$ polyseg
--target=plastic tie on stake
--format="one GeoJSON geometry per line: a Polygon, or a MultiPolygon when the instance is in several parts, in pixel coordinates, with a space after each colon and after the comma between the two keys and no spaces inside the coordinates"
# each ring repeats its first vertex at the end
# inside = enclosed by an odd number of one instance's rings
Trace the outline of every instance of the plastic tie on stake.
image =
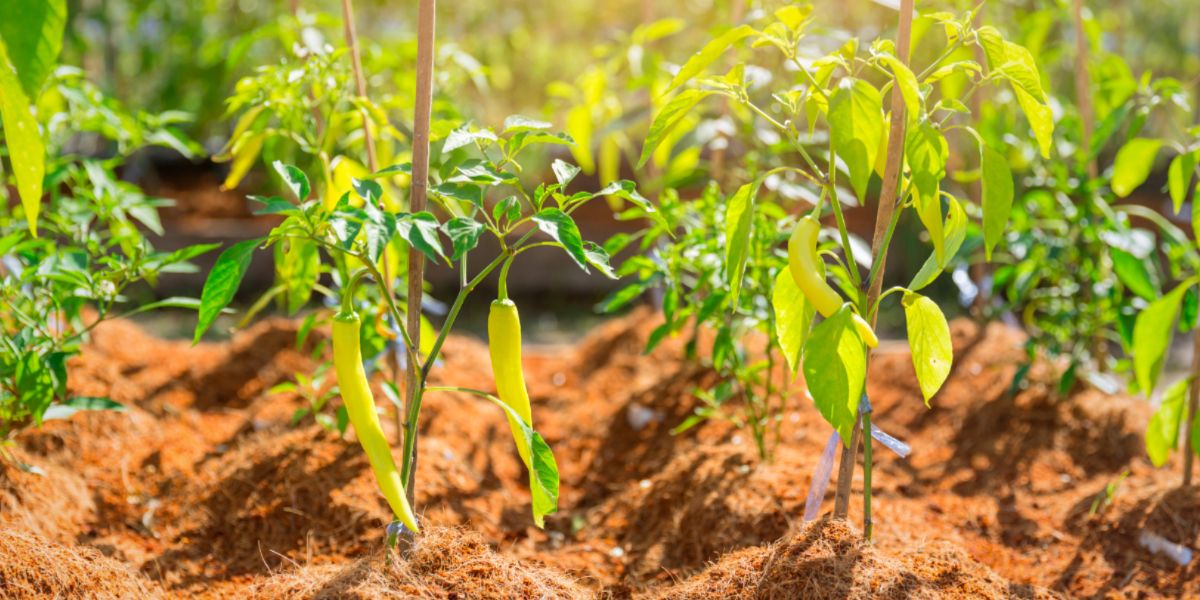
{"type": "Polygon", "coordinates": [[[841,438],[835,430],[830,436],[814,473],[806,499],[805,508],[803,519],[805,522],[815,520],[818,515],[822,501],[828,488],[838,445],[841,438]]]}
{"type": "MultiPolygon", "coordinates": [[[[803,521],[807,522],[817,519],[821,504],[829,485],[834,461],[840,436],[835,430],[830,436],[814,473],[806,499],[803,521]]],[[[911,446],[890,435],[881,429],[872,422],[871,429],[872,438],[902,458],[907,458],[911,453],[911,446]]],[[[874,412],[867,395],[863,394],[859,407],[860,413],[869,414],[874,412]]]]}
{"type": "Polygon", "coordinates": [[[1170,558],[1181,566],[1185,567],[1192,561],[1193,555],[1192,550],[1183,545],[1174,543],[1156,534],[1143,530],[1139,533],[1139,544],[1151,552],[1165,554],[1170,558]]]}

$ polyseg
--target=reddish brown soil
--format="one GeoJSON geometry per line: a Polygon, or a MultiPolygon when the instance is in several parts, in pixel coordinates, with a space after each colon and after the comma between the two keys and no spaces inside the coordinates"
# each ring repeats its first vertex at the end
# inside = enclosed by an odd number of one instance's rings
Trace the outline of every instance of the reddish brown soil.
{"type": "MultiPolygon", "coordinates": [[[[408,559],[400,560],[381,549],[388,513],[358,445],[310,423],[288,424],[302,400],[292,394],[266,395],[270,386],[315,366],[308,347],[295,349],[296,324],[277,320],[264,322],[219,345],[155,340],[130,323],[107,323],[71,368],[75,393],[110,396],[130,407],[125,413],[82,413],[21,436],[14,455],[46,472],[41,477],[0,462],[0,596],[187,597],[240,598],[564,597],[765,598],[826,597],[1193,597],[1200,594],[1195,565],[1184,569],[1138,545],[1143,529],[1193,548],[1200,542],[1200,493],[1179,487],[1178,467],[1154,471],[1144,458],[1140,435],[1149,412],[1145,402],[1088,391],[1057,400],[1044,365],[1034,369],[1029,387],[1012,396],[1008,387],[1022,353],[1020,335],[997,325],[982,332],[969,323],[955,323],[956,368],[930,410],[922,404],[907,353],[886,353],[873,362],[869,387],[879,425],[915,449],[905,461],[880,448],[874,472],[875,544],[861,542],[860,473],[850,520],[800,523],[806,489],[830,430],[796,385],[773,462],[761,463],[747,434],[724,422],[710,422],[676,437],[668,432],[695,408],[694,389],[714,384],[714,373],[684,362],[677,341],[643,357],[641,347],[657,320],[645,311],[600,327],[576,347],[528,353],[526,364],[537,427],[554,449],[562,476],[561,510],[540,531],[531,525],[527,479],[502,416],[489,402],[458,394],[430,393],[423,411],[418,500],[425,531],[408,559]],[[1092,500],[1127,470],[1112,504],[1091,515],[1092,500]]],[[[435,382],[480,387],[490,380],[486,348],[470,339],[452,337],[435,382]]]]}

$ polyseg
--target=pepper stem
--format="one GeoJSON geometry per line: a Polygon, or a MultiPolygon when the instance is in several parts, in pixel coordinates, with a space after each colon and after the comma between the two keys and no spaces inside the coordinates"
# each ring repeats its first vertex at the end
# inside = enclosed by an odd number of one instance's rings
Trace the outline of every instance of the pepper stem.
{"type": "Polygon", "coordinates": [[[508,300],[507,278],[509,269],[516,255],[510,255],[505,261],[502,266],[499,274],[498,295],[500,300],[508,300]]]}
{"type": "Polygon", "coordinates": [[[360,268],[353,273],[347,282],[342,288],[341,308],[337,316],[350,316],[356,313],[354,306],[354,294],[363,278],[369,275],[369,270],[365,268],[360,268]]]}

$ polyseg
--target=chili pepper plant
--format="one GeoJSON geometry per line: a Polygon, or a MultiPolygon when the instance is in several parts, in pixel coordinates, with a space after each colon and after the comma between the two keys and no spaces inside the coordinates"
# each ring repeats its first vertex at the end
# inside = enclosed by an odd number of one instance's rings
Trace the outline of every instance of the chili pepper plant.
{"type": "Polygon", "coordinates": [[[301,248],[309,263],[304,269],[277,269],[277,277],[289,277],[285,284],[306,300],[315,292],[342,307],[334,319],[333,356],[347,418],[372,459],[372,464],[398,519],[415,530],[411,507],[405,508],[386,482],[411,482],[415,445],[415,422],[420,410],[408,413],[400,468],[389,465],[391,452],[384,452],[375,406],[359,360],[360,354],[371,366],[386,348],[374,343],[366,353],[353,331],[364,339],[379,336],[375,331],[398,332],[406,362],[420,377],[420,392],[462,392],[489,399],[504,411],[529,472],[534,519],[540,527],[544,516],[557,510],[558,476],[553,454],[533,428],[520,368],[520,329],[516,308],[507,295],[506,278],[516,258],[531,250],[554,247],[566,252],[580,268],[612,276],[608,255],[599,245],[583,240],[571,214],[585,204],[600,197],[617,197],[654,210],[629,181],[617,181],[596,192],[569,189],[579,168],[560,160],[553,163],[554,180],[529,189],[521,183],[519,154],[535,145],[571,143],[570,137],[549,130],[550,124],[523,117],[511,117],[500,131],[463,125],[443,139],[434,160],[437,180],[430,189],[434,210],[412,213],[388,210],[384,196],[385,181],[403,188],[413,167],[408,163],[398,164],[353,180],[353,190],[332,201],[315,193],[307,174],[293,166],[276,162],[276,172],[288,189],[288,197],[255,197],[263,212],[283,218],[267,237],[240,242],[222,252],[203,290],[196,333],[197,341],[234,296],[254,252],[261,249],[301,248]],[[458,268],[461,286],[429,347],[414,348],[405,330],[387,324],[404,322],[405,312],[388,289],[401,287],[384,276],[384,249],[394,242],[403,243],[409,251],[421,252],[428,260],[458,268]],[[499,275],[499,297],[489,320],[493,365],[499,397],[483,390],[428,385],[428,379],[469,295],[492,275],[499,275]],[[467,268],[482,236],[492,236],[500,247],[499,255],[485,257],[483,267],[467,268]],[[327,276],[333,287],[318,283],[327,276]]]}
{"type": "Polygon", "coordinates": [[[148,236],[163,233],[157,210],[169,202],[144,195],[138,187],[120,180],[116,173],[132,151],[146,145],[166,145],[190,157],[200,150],[175,127],[188,117],[179,113],[149,114],[131,111],[93,86],[78,69],[55,66],[66,7],[52,0],[18,7],[0,23],[0,114],[8,169],[0,168],[0,322],[0,456],[12,458],[6,447],[16,433],[50,419],[65,418],[79,410],[124,410],[112,398],[79,396],[69,389],[67,359],[77,354],[91,332],[105,320],[166,307],[196,308],[196,299],[174,298],[148,302],[139,284],[154,283],[164,274],[194,270],[188,261],[214,248],[208,245],[186,247],[172,252],[155,251],[148,236]],[[88,148],[107,148],[109,158],[86,154],[88,148]],[[49,52],[34,52],[28,41],[40,41],[49,52]]]}
{"type": "Polygon", "coordinates": [[[610,253],[638,238],[649,254],[623,263],[620,272],[638,277],[613,298],[625,298],[664,284],[664,335],[692,326],[716,330],[709,361],[734,384],[707,399],[696,416],[711,417],[713,405],[729,394],[744,398],[742,419],[762,436],[784,402],[766,403],[765,396],[783,394],[788,386],[772,384],[768,369],[780,354],[790,377],[802,372],[814,403],[843,443],[843,460],[835,513],[845,517],[852,471],[861,437],[864,448],[866,535],[870,537],[871,436],[860,436],[860,430],[873,431],[865,388],[871,327],[883,302],[895,301],[904,309],[914,369],[926,404],[951,372],[952,352],[949,328],[941,308],[919,292],[937,278],[963,245],[970,213],[948,183],[948,136],[970,141],[982,165],[983,194],[981,223],[987,254],[1001,241],[1009,216],[1014,182],[1004,153],[984,142],[969,120],[968,98],[982,87],[1000,87],[1014,94],[1044,155],[1049,155],[1053,122],[1034,56],[990,26],[975,26],[974,12],[913,14],[910,2],[903,2],[897,40],[881,39],[865,44],[851,38],[831,53],[817,54],[807,32],[815,26],[811,7],[800,4],[781,9],[764,23],[740,24],[720,34],[680,66],[668,89],[675,94],[654,119],[642,151],[643,164],[684,117],[720,97],[733,104],[771,146],[758,162],[744,165],[745,183],[727,195],[711,187],[693,208],[664,195],[662,221],[638,235],[614,241],[610,253]],[[911,215],[923,225],[931,248],[923,267],[908,284],[883,289],[887,251],[901,217],[911,215]],[[877,199],[879,212],[871,247],[852,237],[842,207],[877,199]],[[910,36],[914,17],[931,26],[917,55],[933,57],[910,67],[910,36]],[[721,76],[706,74],[720,57],[745,49],[735,65],[721,76]],[[984,65],[956,53],[961,48],[980,47],[988,58],[984,65]],[[743,342],[752,331],[766,335],[764,354],[743,342]],[[963,78],[955,94],[936,84],[949,78],[963,78]],[[819,220],[828,226],[817,238],[815,224],[819,220]],[[706,218],[697,214],[716,208],[720,212],[706,218]],[[714,242],[690,247],[705,236],[714,242]],[[823,283],[830,276],[838,293],[823,283]]]}

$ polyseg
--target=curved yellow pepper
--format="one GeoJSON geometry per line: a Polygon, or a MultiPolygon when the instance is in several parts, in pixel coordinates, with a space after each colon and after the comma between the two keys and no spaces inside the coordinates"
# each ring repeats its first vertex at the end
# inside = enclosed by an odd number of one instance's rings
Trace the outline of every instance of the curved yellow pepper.
{"type": "MultiPolygon", "coordinates": [[[[518,310],[514,303],[507,299],[496,299],[491,305],[488,322],[489,353],[498,397],[521,417],[527,425],[532,426],[531,406],[523,375],[521,356],[521,331],[518,310]]],[[[509,414],[508,419],[518,451],[527,468],[531,468],[528,444],[517,422],[509,414]]]]}
{"type": "Polygon", "coordinates": [[[333,360],[340,392],[351,423],[354,427],[357,439],[366,453],[380,489],[397,519],[414,532],[419,532],[415,516],[407,500],[405,486],[391,453],[391,449],[383,433],[372,393],[364,370],[360,345],[360,320],[356,314],[343,312],[336,315],[332,327],[333,360]]]}
{"type": "MultiPolygon", "coordinates": [[[[788,244],[789,269],[796,284],[806,298],[823,316],[828,317],[838,311],[844,303],[843,299],[825,280],[823,274],[823,264],[817,252],[817,240],[820,229],[819,221],[807,215],[798,222],[788,244]]],[[[878,339],[871,327],[859,314],[853,314],[852,319],[858,333],[867,346],[873,348],[878,347],[878,339]]]]}

